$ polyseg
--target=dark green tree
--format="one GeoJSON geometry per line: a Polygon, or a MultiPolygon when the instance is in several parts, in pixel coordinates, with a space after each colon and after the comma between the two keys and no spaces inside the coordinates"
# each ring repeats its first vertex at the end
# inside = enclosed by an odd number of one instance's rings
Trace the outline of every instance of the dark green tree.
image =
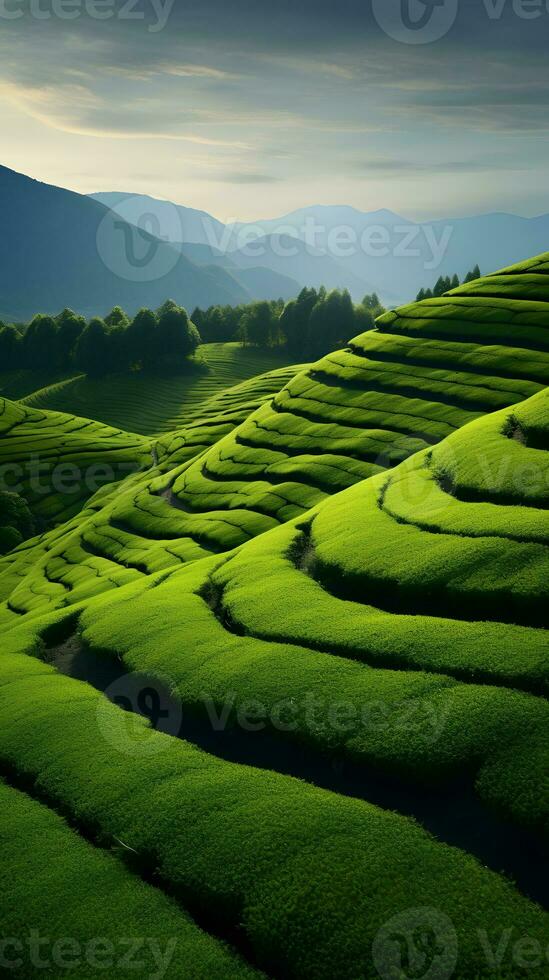
{"type": "Polygon", "coordinates": [[[168,371],[181,369],[200,343],[200,336],[196,327],[189,319],[187,312],[173,301],[168,299],[157,311],[158,324],[154,336],[154,360],[157,367],[168,371]]]}
{"type": "Polygon", "coordinates": [[[360,305],[372,313],[374,319],[386,312],[385,308],[382,304],[376,292],[365,295],[360,305]]]}
{"type": "Polygon", "coordinates": [[[38,314],[33,319],[24,333],[22,352],[25,366],[32,369],[38,369],[53,365],[56,358],[57,332],[57,325],[54,319],[50,316],[38,314]]]}
{"type": "Polygon", "coordinates": [[[109,327],[127,327],[129,324],[129,318],[120,306],[115,306],[109,314],[105,317],[104,322],[109,327]]]}
{"type": "Polygon", "coordinates": [[[127,363],[131,370],[153,369],[155,365],[155,335],[157,327],[157,319],[155,313],[149,309],[143,308],[136,315],[126,330],[125,335],[127,363]]]}
{"type": "Polygon", "coordinates": [[[111,351],[109,329],[101,318],[93,318],[82,332],[77,342],[75,350],[75,363],[79,370],[94,378],[101,377],[107,374],[111,369],[110,363],[111,351]]]}
{"type": "Polygon", "coordinates": [[[333,290],[327,294],[321,290],[316,304],[313,309],[309,320],[308,347],[311,356],[318,357],[344,346],[355,332],[355,312],[351,298],[348,291],[333,290]]]}
{"type": "Polygon", "coordinates": [[[5,371],[20,367],[22,346],[21,336],[17,329],[11,324],[6,325],[0,322],[0,370],[5,371]]]}
{"type": "Polygon", "coordinates": [[[286,346],[292,357],[298,361],[308,356],[309,328],[309,322],[312,311],[319,298],[319,294],[316,289],[304,287],[296,299],[288,302],[283,309],[279,321],[279,328],[285,340],[286,346]]]}
{"type": "Polygon", "coordinates": [[[35,530],[32,516],[26,501],[19,494],[2,490],[0,494],[0,554],[5,554],[26,539],[34,534],[35,530]]]}
{"type": "Polygon", "coordinates": [[[73,361],[76,344],[81,334],[85,327],[85,321],[83,317],[79,316],[73,311],[66,308],[56,317],[57,329],[56,347],[57,351],[57,365],[61,370],[65,370],[69,368],[73,361]]]}
{"type": "Polygon", "coordinates": [[[264,348],[272,347],[279,332],[278,319],[271,303],[267,301],[257,301],[249,306],[242,320],[240,330],[240,336],[243,343],[264,348]]]}
{"type": "Polygon", "coordinates": [[[354,333],[359,334],[375,328],[375,319],[373,311],[361,304],[355,307],[355,322],[354,333]]]}
{"type": "Polygon", "coordinates": [[[476,264],[474,268],[470,271],[467,274],[463,280],[464,284],[474,281],[477,279],[481,278],[481,272],[478,264],[476,264]]]}
{"type": "Polygon", "coordinates": [[[128,371],[130,367],[130,354],[127,342],[128,327],[122,324],[118,324],[107,328],[108,345],[109,353],[109,371],[114,372],[123,373],[128,371]]]}
{"type": "Polygon", "coordinates": [[[220,306],[211,307],[204,315],[201,328],[195,322],[201,334],[203,341],[207,343],[221,342],[225,342],[233,339],[237,327],[232,324],[228,325],[227,320],[228,309],[223,310],[220,306]]]}

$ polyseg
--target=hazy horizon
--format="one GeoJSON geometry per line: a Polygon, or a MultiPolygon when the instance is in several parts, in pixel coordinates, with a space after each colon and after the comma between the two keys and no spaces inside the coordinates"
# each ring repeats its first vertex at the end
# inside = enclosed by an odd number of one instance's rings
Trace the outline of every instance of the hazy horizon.
{"type": "Polygon", "coordinates": [[[152,189],[146,190],[135,189],[131,191],[121,186],[94,187],[89,190],[83,190],[76,187],[58,183],[45,177],[38,172],[27,170],[18,172],[16,167],[10,167],[4,160],[0,160],[0,164],[34,180],[91,197],[110,193],[115,194],[124,194],[128,193],[174,204],[179,207],[188,208],[207,214],[223,223],[231,224],[231,220],[238,221],[268,221],[285,218],[297,212],[325,208],[349,208],[360,213],[375,214],[379,212],[390,212],[411,222],[425,222],[443,219],[455,220],[487,216],[496,214],[528,220],[549,215],[549,202],[547,209],[528,214],[513,210],[498,209],[474,212],[469,210],[462,214],[442,212],[436,215],[430,212],[416,217],[407,208],[398,209],[384,205],[371,208],[363,208],[341,200],[330,202],[315,200],[303,203],[294,208],[273,212],[259,213],[252,218],[225,218],[209,210],[198,202],[191,205],[188,201],[166,197],[152,189]]]}

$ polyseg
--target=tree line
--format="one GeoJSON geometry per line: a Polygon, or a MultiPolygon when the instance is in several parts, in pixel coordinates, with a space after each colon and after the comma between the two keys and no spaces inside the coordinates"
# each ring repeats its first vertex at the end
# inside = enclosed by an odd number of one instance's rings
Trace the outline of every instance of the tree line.
{"type": "Polygon", "coordinates": [[[344,346],[352,336],[373,328],[375,318],[385,311],[376,294],[365,296],[361,304],[354,305],[348,290],[328,290],[321,288],[303,288],[297,298],[286,303],[281,300],[271,301],[259,301],[237,307],[213,306],[205,310],[197,308],[193,311],[192,320],[196,325],[204,342],[222,342],[239,341],[243,344],[266,348],[280,347],[287,350],[294,359],[311,360],[344,346]]]}
{"type": "Polygon", "coordinates": [[[56,316],[37,314],[29,324],[0,324],[0,366],[3,371],[20,368],[53,370],[61,373],[76,369],[92,377],[101,377],[109,373],[142,372],[171,372],[184,369],[200,343],[238,341],[244,346],[285,349],[294,360],[311,360],[344,346],[352,336],[374,327],[375,318],[385,311],[376,294],[367,295],[359,305],[354,304],[348,291],[303,288],[297,298],[286,303],[282,300],[260,301],[238,306],[213,306],[206,310],[196,308],[190,318],[184,309],[169,299],[158,310],[142,309],[131,320],[119,305],[103,318],[86,319],[67,308],[56,316]]]}
{"type": "Polygon", "coordinates": [[[55,317],[38,313],[28,325],[0,324],[0,363],[4,370],[20,367],[34,369],[47,367],[61,372],[75,368],[92,377],[99,377],[108,373],[136,371],[169,371],[181,369],[201,341],[199,333],[185,310],[169,299],[157,310],[141,309],[132,320],[117,306],[103,319],[95,317],[88,321],[67,308],[55,317]]]}
{"type": "MultiPolygon", "coordinates": [[[[460,286],[460,279],[455,273],[452,277],[439,277],[433,288],[421,289],[417,295],[416,301],[421,301],[425,299],[437,298],[443,295],[447,292],[460,286]]],[[[473,281],[481,277],[481,273],[478,263],[472,270],[468,272],[461,284],[465,284],[473,281]]]]}

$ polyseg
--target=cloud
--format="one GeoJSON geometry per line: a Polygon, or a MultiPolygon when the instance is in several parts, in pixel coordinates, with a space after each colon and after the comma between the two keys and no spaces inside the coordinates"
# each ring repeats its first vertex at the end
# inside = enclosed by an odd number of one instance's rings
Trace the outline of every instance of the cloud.
{"type": "Polygon", "coordinates": [[[422,162],[412,161],[408,159],[382,158],[353,162],[349,171],[365,178],[371,178],[372,175],[397,178],[439,174],[450,175],[455,174],[492,173],[496,170],[519,172],[528,169],[524,164],[510,161],[500,157],[495,157],[490,159],[448,160],[439,161],[433,160],[422,162]]]}
{"type": "MultiPolygon", "coordinates": [[[[474,180],[475,174],[490,174],[491,193],[518,200],[520,182],[512,179],[521,169],[547,168],[549,152],[539,134],[549,122],[549,81],[545,50],[549,31],[549,16],[530,23],[504,15],[501,21],[489,21],[483,1],[461,0],[457,25],[442,42],[415,48],[389,40],[373,21],[369,0],[304,0],[274,4],[269,0],[177,0],[166,30],[151,35],[143,21],[78,19],[4,22],[0,36],[0,97],[9,115],[37,121],[23,138],[36,141],[36,159],[40,159],[39,133],[52,149],[56,142],[70,155],[71,174],[87,169],[91,147],[73,136],[102,139],[94,175],[107,182],[131,182],[134,164],[150,169],[155,155],[158,160],[158,180],[187,192],[191,179],[223,209],[223,183],[234,200],[273,201],[294,194],[295,207],[310,191],[318,199],[337,197],[367,208],[428,206],[441,186],[446,202],[452,191],[448,175],[460,174],[459,193],[484,194],[489,178],[474,180]],[[400,191],[406,177],[413,179],[414,203],[402,200],[411,188],[400,191]],[[128,152],[122,141],[144,142],[128,152]]],[[[7,140],[21,146],[18,121],[7,140]]],[[[138,0],[143,8],[151,9],[151,0],[138,0]]]]}
{"type": "Polygon", "coordinates": [[[108,107],[99,96],[83,86],[75,84],[44,88],[20,85],[8,82],[0,82],[0,96],[16,105],[20,110],[49,127],[67,133],[113,139],[151,139],[180,141],[202,146],[250,150],[251,146],[243,141],[217,138],[196,132],[182,131],[181,126],[196,122],[191,112],[190,119],[178,119],[176,114],[170,130],[162,128],[162,120],[158,119],[158,128],[153,128],[157,117],[153,107],[147,112],[143,109],[137,117],[123,108],[119,109],[108,107]]]}
{"type": "Polygon", "coordinates": [[[178,77],[191,78],[201,78],[223,80],[239,77],[234,73],[207,65],[194,65],[186,64],[180,65],[176,64],[174,65],[164,65],[162,69],[166,74],[178,77]]]}
{"type": "Polygon", "coordinates": [[[229,173],[212,174],[205,178],[214,181],[219,181],[237,184],[264,184],[277,183],[282,179],[279,177],[263,173],[245,172],[227,172],[229,173]]]}

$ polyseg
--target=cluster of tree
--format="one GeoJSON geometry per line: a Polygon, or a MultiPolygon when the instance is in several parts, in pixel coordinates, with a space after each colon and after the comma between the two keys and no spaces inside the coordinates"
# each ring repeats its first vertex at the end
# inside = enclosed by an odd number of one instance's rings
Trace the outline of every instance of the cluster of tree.
{"type": "Polygon", "coordinates": [[[0,490],[0,555],[4,555],[34,533],[35,529],[32,516],[25,499],[13,492],[0,490]]]}
{"type": "Polygon", "coordinates": [[[374,327],[375,319],[385,311],[375,293],[365,296],[361,304],[354,305],[348,291],[332,290],[328,292],[323,286],[318,290],[311,288],[302,290],[297,299],[287,303],[280,318],[280,330],[286,347],[294,359],[313,359],[345,346],[351,337],[374,327]]]}
{"type": "Polygon", "coordinates": [[[297,298],[286,303],[282,301],[260,301],[237,307],[212,307],[207,310],[195,309],[192,316],[204,342],[225,342],[239,340],[244,344],[264,348],[285,347],[293,359],[312,359],[344,346],[353,335],[372,328],[375,320],[384,311],[377,294],[366,295],[360,305],[354,305],[348,291],[333,290],[328,292],[324,287],[303,289],[297,298]]]}
{"type": "Polygon", "coordinates": [[[56,317],[38,314],[25,328],[0,324],[0,363],[4,369],[22,367],[34,369],[45,366],[63,371],[73,367],[95,378],[111,372],[180,370],[201,341],[199,333],[185,310],[169,299],[156,312],[142,308],[131,321],[120,307],[115,307],[105,319],[94,318],[87,322],[68,308],[56,317]]]}
{"type": "Polygon", "coordinates": [[[359,305],[354,304],[348,291],[303,288],[297,298],[286,303],[282,300],[260,301],[238,306],[213,306],[206,310],[196,308],[190,320],[186,311],[170,299],[156,311],[141,309],[132,320],[120,307],[115,307],[104,319],[94,318],[88,322],[68,308],[55,317],[38,313],[28,325],[0,324],[0,364],[3,370],[18,368],[46,368],[63,372],[74,368],[92,377],[132,371],[172,371],[181,369],[200,343],[240,341],[243,345],[264,348],[286,348],[293,359],[313,359],[345,345],[352,336],[373,328],[375,319],[385,311],[376,294],[367,295],[359,305]]]}
{"type": "Polygon", "coordinates": [[[27,325],[23,324],[13,325],[0,323],[0,362],[4,368],[27,367],[33,369],[49,366],[62,370],[71,366],[75,345],[86,326],[84,318],[78,316],[71,310],[66,309],[56,317],[39,314],[27,325]]]}
{"type": "MultiPolygon", "coordinates": [[[[192,314],[192,321],[196,326],[204,343],[221,342],[229,342],[243,338],[244,323],[251,314],[255,316],[254,309],[258,304],[253,303],[234,306],[212,306],[206,310],[196,307],[192,314]]],[[[261,304],[269,307],[273,318],[279,318],[285,302],[281,299],[261,304]]]]}
{"type": "MultiPolygon", "coordinates": [[[[460,281],[458,276],[455,274],[451,277],[439,277],[433,288],[421,289],[416,298],[417,301],[427,299],[440,297],[450,290],[459,287],[460,281]]],[[[470,271],[469,271],[463,280],[462,285],[482,277],[478,264],[470,271]]]]}

